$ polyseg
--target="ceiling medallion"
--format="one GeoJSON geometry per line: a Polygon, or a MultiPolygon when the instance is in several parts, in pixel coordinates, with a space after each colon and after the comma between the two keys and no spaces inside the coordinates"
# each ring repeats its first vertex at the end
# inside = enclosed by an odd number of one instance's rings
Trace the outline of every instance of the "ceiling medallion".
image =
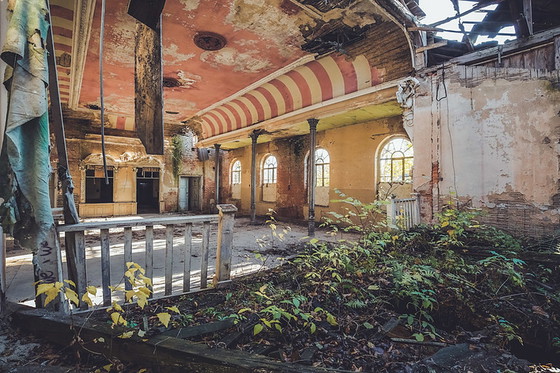
{"type": "Polygon", "coordinates": [[[212,32],[201,31],[195,34],[193,39],[196,46],[204,50],[210,51],[214,51],[222,49],[226,45],[227,41],[222,35],[212,32]]]}

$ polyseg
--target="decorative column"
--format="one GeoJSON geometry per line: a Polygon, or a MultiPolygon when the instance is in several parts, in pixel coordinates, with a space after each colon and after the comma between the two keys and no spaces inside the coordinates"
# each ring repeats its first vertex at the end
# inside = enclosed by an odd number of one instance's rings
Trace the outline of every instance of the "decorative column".
{"type": "Polygon", "coordinates": [[[215,188],[216,186],[215,193],[215,201],[216,207],[220,202],[220,150],[221,144],[214,144],[215,150],[215,188]]]}
{"type": "Polygon", "coordinates": [[[318,123],[318,119],[312,118],[307,120],[309,125],[310,132],[309,137],[309,146],[310,150],[309,153],[307,169],[308,203],[309,207],[308,218],[308,235],[312,237],[315,235],[315,198],[316,174],[315,159],[316,137],[316,128],[318,123]]]}
{"type": "Polygon", "coordinates": [[[251,190],[251,207],[250,205],[251,213],[251,223],[254,224],[256,223],[256,190],[257,178],[256,155],[256,149],[258,136],[260,135],[260,132],[254,131],[249,135],[252,141],[251,150],[251,186],[250,184],[251,190]]]}

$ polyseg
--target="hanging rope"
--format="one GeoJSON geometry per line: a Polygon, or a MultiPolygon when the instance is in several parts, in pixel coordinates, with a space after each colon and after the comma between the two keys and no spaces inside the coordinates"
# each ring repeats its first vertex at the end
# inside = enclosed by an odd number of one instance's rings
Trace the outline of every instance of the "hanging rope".
{"type": "Polygon", "coordinates": [[[101,121],[101,143],[102,149],[103,167],[105,183],[107,185],[109,184],[107,168],[106,156],[105,145],[105,133],[104,128],[105,124],[104,111],[104,104],[103,81],[103,61],[104,39],[105,15],[105,0],[102,0],[101,19],[100,33],[99,56],[99,70],[100,92],[100,99],[101,121]]]}

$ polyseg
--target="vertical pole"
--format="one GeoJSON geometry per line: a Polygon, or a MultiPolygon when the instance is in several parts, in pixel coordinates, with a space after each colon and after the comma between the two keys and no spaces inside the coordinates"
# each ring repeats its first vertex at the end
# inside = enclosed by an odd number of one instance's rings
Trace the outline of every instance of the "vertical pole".
{"type": "Polygon", "coordinates": [[[218,205],[219,214],[216,261],[216,273],[215,280],[216,284],[219,282],[229,280],[231,272],[231,266],[233,243],[233,236],[234,218],[237,208],[231,204],[218,205]]]}
{"type": "Polygon", "coordinates": [[[220,202],[220,150],[221,144],[214,144],[215,150],[215,201],[216,207],[220,202]]]}
{"type": "Polygon", "coordinates": [[[307,120],[309,125],[310,132],[309,137],[310,142],[309,145],[309,154],[307,167],[308,171],[307,175],[308,195],[308,203],[309,207],[308,218],[308,235],[312,237],[315,235],[315,198],[316,174],[315,159],[316,137],[316,130],[318,122],[318,119],[312,118],[307,120]]]}
{"type": "Polygon", "coordinates": [[[7,289],[6,282],[6,237],[3,232],[3,228],[0,224],[0,314],[5,311],[6,287],[7,289]]]}
{"type": "Polygon", "coordinates": [[[253,131],[250,136],[252,141],[251,150],[251,207],[250,205],[251,211],[251,223],[254,224],[256,223],[256,186],[257,182],[256,167],[256,152],[257,140],[260,133],[253,131]]]}

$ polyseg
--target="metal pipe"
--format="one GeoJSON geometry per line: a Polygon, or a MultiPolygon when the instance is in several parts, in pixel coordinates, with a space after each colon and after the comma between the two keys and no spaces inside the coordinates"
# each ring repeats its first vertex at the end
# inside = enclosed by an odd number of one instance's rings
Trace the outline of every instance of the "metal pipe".
{"type": "Polygon", "coordinates": [[[215,203],[217,206],[220,202],[220,170],[220,150],[221,144],[214,144],[215,152],[215,203]]]}
{"type": "Polygon", "coordinates": [[[251,190],[251,207],[250,205],[251,213],[251,223],[254,224],[256,223],[256,186],[257,182],[256,167],[256,150],[258,135],[259,137],[259,132],[254,131],[249,135],[252,141],[251,150],[251,186],[250,184],[251,190]]]}
{"type": "Polygon", "coordinates": [[[315,235],[315,188],[317,181],[315,162],[316,134],[316,130],[319,119],[312,118],[307,120],[308,122],[310,131],[309,136],[309,153],[307,169],[308,169],[307,177],[308,193],[308,203],[309,207],[308,216],[308,235],[312,237],[315,235]]]}

